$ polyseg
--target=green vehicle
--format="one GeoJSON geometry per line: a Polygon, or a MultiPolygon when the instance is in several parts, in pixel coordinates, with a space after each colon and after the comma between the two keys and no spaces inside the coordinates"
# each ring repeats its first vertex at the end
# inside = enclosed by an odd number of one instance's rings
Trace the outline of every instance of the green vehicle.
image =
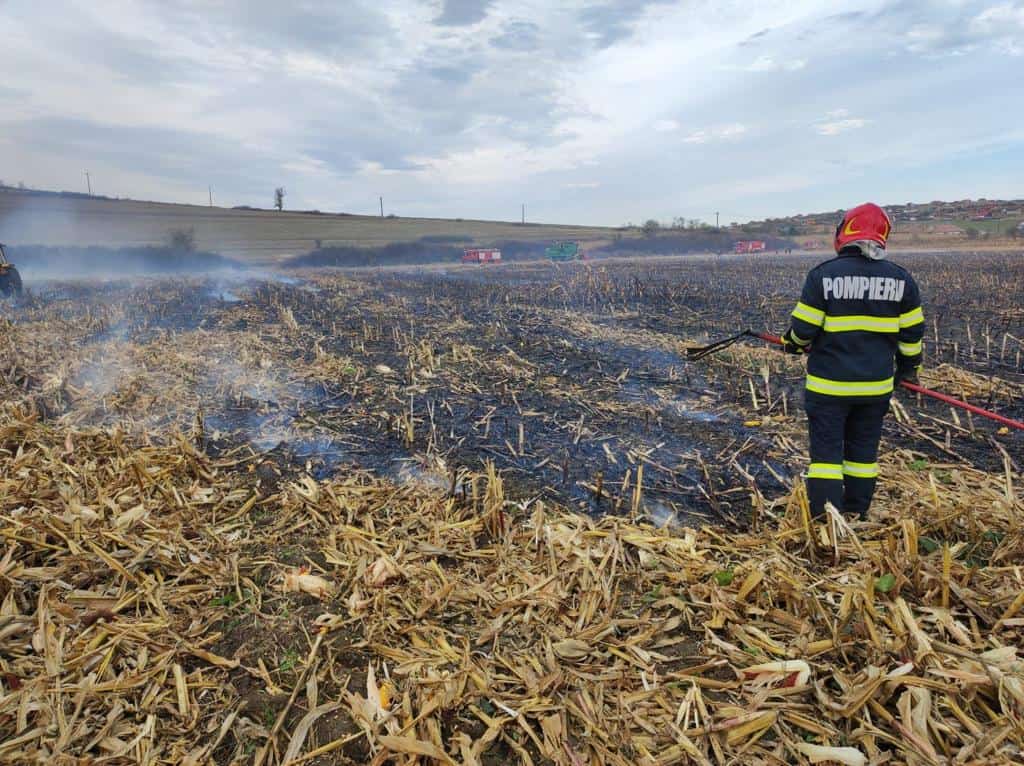
{"type": "Polygon", "coordinates": [[[586,260],[586,257],[580,248],[579,242],[575,241],[556,241],[546,248],[545,253],[546,257],[552,261],[560,262],[580,260],[586,260]]]}

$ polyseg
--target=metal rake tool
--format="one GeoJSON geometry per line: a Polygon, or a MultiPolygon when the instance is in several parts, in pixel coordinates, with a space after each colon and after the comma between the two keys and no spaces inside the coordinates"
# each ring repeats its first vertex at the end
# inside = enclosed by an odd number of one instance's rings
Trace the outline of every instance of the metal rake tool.
{"type": "Polygon", "coordinates": [[[731,337],[719,340],[706,346],[689,348],[685,350],[687,359],[693,361],[699,360],[718,352],[748,337],[757,338],[771,342],[778,342],[773,340],[773,336],[767,336],[763,333],[759,333],[746,329],[731,337]]]}

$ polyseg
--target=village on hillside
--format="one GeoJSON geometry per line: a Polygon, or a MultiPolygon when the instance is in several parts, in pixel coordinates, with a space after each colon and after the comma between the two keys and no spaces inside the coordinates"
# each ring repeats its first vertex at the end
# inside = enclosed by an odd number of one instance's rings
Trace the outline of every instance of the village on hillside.
{"type": "MultiPolygon", "coordinates": [[[[914,229],[924,233],[971,238],[973,229],[977,238],[1024,236],[1024,200],[979,200],[937,201],[885,206],[898,230],[901,224],[918,224],[914,229]]],[[[792,236],[817,234],[830,232],[842,211],[830,211],[824,213],[802,214],[791,217],[767,220],[763,222],[775,227],[779,234],[792,236]]]]}

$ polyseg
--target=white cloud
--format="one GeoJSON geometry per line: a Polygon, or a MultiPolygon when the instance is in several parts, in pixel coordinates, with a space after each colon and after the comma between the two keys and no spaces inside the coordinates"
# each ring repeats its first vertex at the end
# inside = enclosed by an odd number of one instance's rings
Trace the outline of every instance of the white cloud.
{"type": "Polygon", "coordinates": [[[911,24],[902,41],[907,50],[913,53],[933,57],[962,57],[973,53],[993,51],[1006,55],[1017,56],[1024,54],[1024,2],[1005,2],[987,7],[977,7],[983,3],[965,0],[934,9],[927,22],[911,24]]]}
{"type": "Polygon", "coordinates": [[[1003,3],[986,9],[972,19],[970,27],[975,34],[985,38],[993,39],[997,48],[1003,52],[1015,56],[1024,55],[1024,3],[1003,3]]]}
{"type": "Polygon", "coordinates": [[[807,63],[805,59],[795,58],[782,60],[766,55],[762,55],[743,68],[745,71],[754,72],[770,72],[785,71],[794,72],[805,68],[807,63]]]}
{"type": "Polygon", "coordinates": [[[572,182],[562,185],[567,189],[579,190],[582,189],[593,189],[598,188],[601,186],[600,182],[572,182]]]}
{"type": "Polygon", "coordinates": [[[307,174],[325,174],[328,170],[325,163],[321,160],[309,157],[301,156],[294,160],[282,163],[282,168],[296,173],[307,174]]]}
{"type": "Polygon", "coordinates": [[[717,141],[723,141],[737,139],[747,133],[747,127],[739,123],[734,123],[693,131],[682,140],[686,143],[701,144],[717,141]]]}
{"type": "Polygon", "coordinates": [[[1006,32],[1015,28],[1018,32],[1024,32],[1024,4],[1019,3],[1004,3],[985,9],[973,19],[972,24],[981,32],[1006,32]]]}
{"type": "Polygon", "coordinates": [[[747,129],[745,125],[736,123],[720,127],[717,131],[717,136],[723,139],[736,138],[746,133],[747,129]]]}
{"type": "Polygon", "coordinates": [[[678,121],[671,119],[659,119],[654,123],[653,128],[655,131],[664,133],[677,131],[681,127],[678,121]]]}
{"type": "Polygon", "coordinates": [[[834,136],[862,128],[871,123],[869,119],[850,117],[850,111],[844,107],[826,112],[825,117],[815,121],[814,126],[817,133],[826,136],[834,136]]]}

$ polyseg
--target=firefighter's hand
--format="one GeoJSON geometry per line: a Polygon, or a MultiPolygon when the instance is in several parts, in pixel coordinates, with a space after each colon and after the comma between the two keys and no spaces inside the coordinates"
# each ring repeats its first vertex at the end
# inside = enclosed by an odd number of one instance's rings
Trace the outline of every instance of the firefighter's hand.
{"type": "Polygon", "coordinates": [[[904,368],[902,369],[897,369],[894,382],[897,387],[903,382],[908,382],[919,386],[918,369],[920,368],[904,368]]]}
{"type": "Polygon", "coordinates": [[[793,341],[791,334],[791,331],[788,331],[781,337],[783,350],[788,354],[801,355],[806,353],[806,346],[800,345],[793,341]]]}

